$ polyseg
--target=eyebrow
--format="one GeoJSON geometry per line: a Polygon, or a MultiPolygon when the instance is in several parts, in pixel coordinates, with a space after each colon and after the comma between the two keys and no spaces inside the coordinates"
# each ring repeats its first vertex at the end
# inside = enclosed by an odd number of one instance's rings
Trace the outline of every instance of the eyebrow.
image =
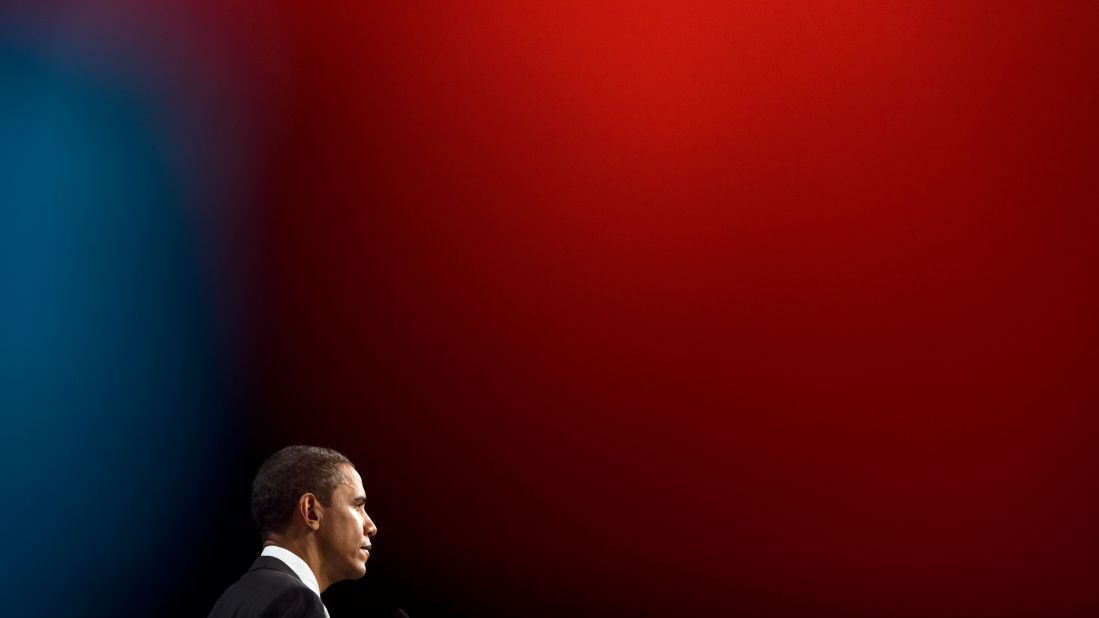
{"type": "Polygon", "coordinates": [[[359,495],[354,498],[354,503],[357,504],[363,504],[363,506],[366,502],[366,498],[365,495],[359,495]]]}

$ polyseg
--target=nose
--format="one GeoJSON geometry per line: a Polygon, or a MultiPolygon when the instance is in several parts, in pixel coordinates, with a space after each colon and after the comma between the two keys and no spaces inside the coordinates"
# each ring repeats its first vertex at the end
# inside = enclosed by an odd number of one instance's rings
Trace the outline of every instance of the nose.
{"type": "Polygon", "coordinates": [[[365,515],[364,522],[364,534],[368,537],[372,537],[376,535],[378,530],[376,526],[372,520],[369,515],[365,515]]]}

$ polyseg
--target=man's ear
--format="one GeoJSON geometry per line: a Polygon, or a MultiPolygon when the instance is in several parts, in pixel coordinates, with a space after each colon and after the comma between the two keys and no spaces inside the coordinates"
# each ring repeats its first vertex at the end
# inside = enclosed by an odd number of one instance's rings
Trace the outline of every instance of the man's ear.
{"type": "Polygon", "coordinates": [[[304,493],[299,500],[298,507],[299,514],[304,522],[311,530],[315,531],[319,529],[323,506],[313,493],[304,493]]]}

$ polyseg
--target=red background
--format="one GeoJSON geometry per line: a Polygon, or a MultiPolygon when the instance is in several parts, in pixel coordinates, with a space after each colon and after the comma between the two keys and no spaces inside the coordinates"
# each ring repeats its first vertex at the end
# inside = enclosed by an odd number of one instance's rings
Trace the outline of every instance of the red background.
{"type": "Polygon", "coordinates": [[[1099,54],[1094,3],[510,3],[365,5],[348,2],[286,8],[284,66],[291,94],[265,160],[268,181],[260,192],[261,330],[257,362],[263,409],[285,439],[338,445],[362,467],[381,532],[408,579],[457,615],[659,615],[1090,616],[1099,610],[1099,502],[1096,476],[1097,330],[1096,155],[1099,54]]]}

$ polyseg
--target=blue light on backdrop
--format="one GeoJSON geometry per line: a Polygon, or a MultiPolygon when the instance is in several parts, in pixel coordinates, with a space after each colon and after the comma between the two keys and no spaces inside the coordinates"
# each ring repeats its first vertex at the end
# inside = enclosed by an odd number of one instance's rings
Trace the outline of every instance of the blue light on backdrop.
{"type": "Polygon", "coordinates": [[[201,488],[219,455],[219,358],[208,289],[199,265],[196,234],[188,221],[152,105],[125,82],[75,69],[58,59],[10,45],[0,48],[0,369],[0,476],[7,501],[0,514],[5,534],[0,586],[8,615],[118,615],[119,608],[141,609],[143,590],[162,590],[164,574],[147,568],[161,555],[184,555],[201,488]]]}

